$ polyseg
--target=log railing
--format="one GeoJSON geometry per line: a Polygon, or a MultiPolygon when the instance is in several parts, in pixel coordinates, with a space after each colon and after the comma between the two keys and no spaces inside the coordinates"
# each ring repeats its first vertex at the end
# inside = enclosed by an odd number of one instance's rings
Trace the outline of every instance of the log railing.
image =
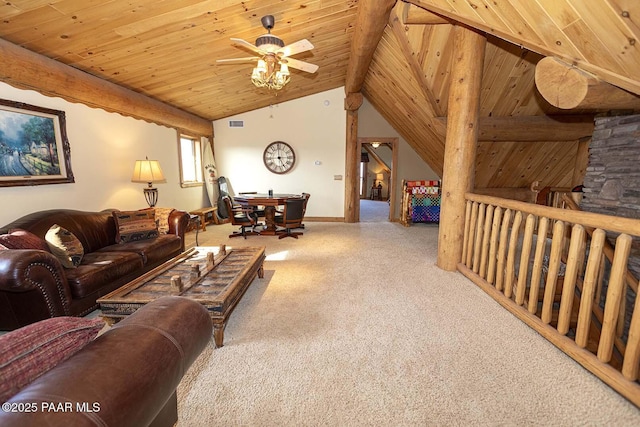
{"type": "Polygon", "coordinates": [[[579,363],[640,408],[640,300],[637,296],[638,282],[628,282],[627,264],[633,236],[640,236],[640,220],[549,207],[493,197],[466,193],[467,201],[462,259],[457,268],[503,306],[579,363]],[[615,244],[608,246],[607,239],[615,239],[615,244]]]}

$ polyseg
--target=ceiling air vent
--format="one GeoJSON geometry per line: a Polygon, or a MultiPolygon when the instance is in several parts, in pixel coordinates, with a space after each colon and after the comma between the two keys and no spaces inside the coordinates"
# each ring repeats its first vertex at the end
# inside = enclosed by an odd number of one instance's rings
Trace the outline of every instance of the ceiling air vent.
{"type": "Polygon", "coordinates": [[[244,121],[242,120],[230,120],[229,123],[229,127],[232,128],[243,128],[244,126],[244,121]]]}

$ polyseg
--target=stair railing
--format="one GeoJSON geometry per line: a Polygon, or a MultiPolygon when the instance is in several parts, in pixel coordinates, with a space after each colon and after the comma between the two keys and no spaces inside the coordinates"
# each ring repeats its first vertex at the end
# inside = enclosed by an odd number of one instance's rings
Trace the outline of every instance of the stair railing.
{"type": "Polygon", "coordinates": [[[640,300],[637,296],[638,283],[628,283],[627,265],[633,236],[640,236],[640,220],[555,208],[488,196],[466,193],[467,200],[462,258],[457,269],[507,309],[595,375],[640,408],[640,300]],[[611,257],[609,262],[604,254],[608,239],[616,235],[615,244],[606,249],[611,257]],[[634,308],[627,313],[629,297],[634,308]]]}

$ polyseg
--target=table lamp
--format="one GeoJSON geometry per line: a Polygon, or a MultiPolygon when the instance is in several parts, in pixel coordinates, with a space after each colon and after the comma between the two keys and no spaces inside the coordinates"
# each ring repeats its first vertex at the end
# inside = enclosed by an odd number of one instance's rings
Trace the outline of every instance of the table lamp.
{"type": "Polygon", "coordinates": [[[151,185],[154,183],[164,183],[166,181],[158,160],[149,160],[147,156],[144,160],[136,160],[133,175],[131,181],[139,183],[148,183],[148,187],[143,189],[146,201],[150,207],[154,207],[156,205],[158,198],[158,190],[151,185]]]}
{"type": "Polygon", "coordinates": [[[377,175],[376,173],[376,178],[378,182],[379,180],[378,186],[381,186],[382,180],[384,179],[384,175],[382,173],[378,173],[377,175]]]}

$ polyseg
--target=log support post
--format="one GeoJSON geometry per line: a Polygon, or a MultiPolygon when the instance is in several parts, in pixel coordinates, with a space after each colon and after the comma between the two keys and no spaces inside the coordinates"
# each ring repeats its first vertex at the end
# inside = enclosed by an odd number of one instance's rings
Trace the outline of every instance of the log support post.
{"type": "Polygon", "coordinates": [[[589,160],[589,146],[591,141],[591,137],[586,137],[578,140],[578,144],[577,148],[575,165],[571,183],[572,187],[574,187],[583,184],[589,160]]]}
{"type": "Polygon", "coordinates": [[[383,34],[392,9],[397,0],[359,0],[358,9],[345,81],[345,108],[347,115],[345,174],[345,203],[344,212],[345,222],[359,222],[359,175],[360,155],[358,141],[358,110],[362,104],[363,100],[361,89],[377,46],[383,34]]]}
{"type": "Polygon", "coordinates": [[[360,156],[358,140],[358,110],[362,104],[363,98],[361,92],[355,93],[348,93],[345,99],[346,121],[346,141],[345,172],[345,199],[344,214],[345,222],[352,223],[359,221],[359,172],[360,156]]]}
{"type": "Polygon", "coordinates": [[[451,85],[450,89],[444,164],[442,182],[442,193],[437,262],[438,267],[448,271],[455,271],[462,255],[466,201],[465,193],[474,190],[475,160],[477,148],[479,105],[483,65],[486,40],[484,36],[457,25],[454,29],[454,55],[451,71],[451,85]]]}

